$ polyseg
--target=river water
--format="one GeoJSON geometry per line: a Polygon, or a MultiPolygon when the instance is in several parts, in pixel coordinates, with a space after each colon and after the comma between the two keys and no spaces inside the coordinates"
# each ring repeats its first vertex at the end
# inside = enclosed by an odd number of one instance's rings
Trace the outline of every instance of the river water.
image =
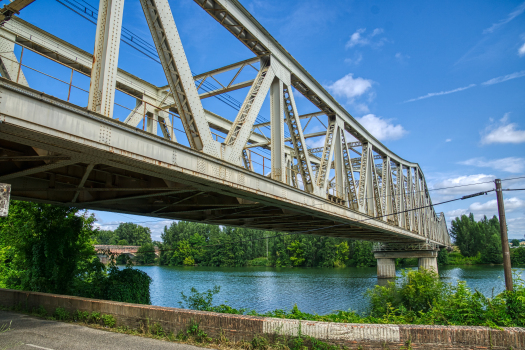
{"type": "MultiPolygon", "coordinates": [[[[325,314],[337,310],[353,310],[361,313],[367,310],[368,304],[364,292],[378,283],[376,268],[284,268],[254,267],[232,268],[197,267],[136,266],[146,272],[152,279],[150,291],[153,306],[180,307],[181,292],[189,296],[191,287],[195,287],[200,293],[217,285],[221,287],[220,292],[214,298],[214,304],[226,303],[235,308],[245,308],[262,312],[278,309],[291,309],[295,303],[302,312],[325,314]]],[[[495,295],[504,290],[503,266],[476,265],[468,266],[441,267],[439,273],[441,279],[455,284],[459,280],[464,280],[470,288],[478,290],[487,296],[495,295]]],[[[525,278],[525,273],[521,270],[517,271],[525,278]]]]}

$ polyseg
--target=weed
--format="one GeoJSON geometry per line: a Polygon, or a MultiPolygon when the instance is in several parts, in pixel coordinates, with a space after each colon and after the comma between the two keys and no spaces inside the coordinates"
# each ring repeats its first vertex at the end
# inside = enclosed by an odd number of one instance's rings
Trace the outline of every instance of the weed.
{"type": "Polygon", "coordinates": [[[116,320],[114,316],[105,314],[106,315],[101,315],[101,319],[104,325],[110,328],[112,328],[115,326],[116,322],[116,320]]]}
{"type": "Polygon", "coordinates": [[[40,307],[34,310],[33,313],[40,317],[44,317],[47,316],[47,310],[42,306],[40,306],[40,307]]]}
{"type": "Polygon", "coordinates": [[[93,311],[89,316],[89,320],[87,321],[95,323],[99,323],[101,319],[101,314],[98,312],[93,311]]]}
{"type": "Polygon", "coordinates": [[[89,320],[90,314],[88,313],[90,312],[77,310],[74,314],[73,317],[73,319],[83,322],[86,322],[86,324],[89,320]]]}
{"type": "Polygon", "coordinates": [[[55,310],[54,317],[58,320],[64,321],[69,319],[70,317],[70,315],[68,311],[63,308],[59,307],[55,310]]]}
{"type": "Polygon", "coordinates": [[[252,341],[251,344],[253,349],[258,350],[267,350],[269,346],[269,342],[267,338],[262,336],[255,336],[252,341]]]}
{"type": "Polygon", "coordinates": [[[160,324],[156,323],[154,323],[152,327],[151,325],[150,332],[152,334],[161,337],[165,337],[166,335],[166,333],[160,324]]]}

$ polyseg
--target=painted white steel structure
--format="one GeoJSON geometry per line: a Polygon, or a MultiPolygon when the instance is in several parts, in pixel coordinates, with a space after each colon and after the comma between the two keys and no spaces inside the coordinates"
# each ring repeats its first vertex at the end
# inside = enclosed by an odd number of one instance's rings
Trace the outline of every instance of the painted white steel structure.
{"type": "Polygon", "coordinates": [[[7,161],[0,171],[0,181],[12,184],[12,197],[88,208],[289,232],[303,232],[384,242],[426,242],[441,246],[450,244],[444,216],[434,211],[423,173],[417,163],[408,162],[390,151],[365,129],[235,0],[194,0],[199,5],[252,51],[256,57],[193,76],[167,0],[140,0],[167,80],[168,86],[158,87],[117,68],[124,0],[100,0],[94,56],[14,16],[0,31],[1,61],[0,151],[7,161]],[[91,77],[88,110],[30,89],[13,50],[15,43],[91,77]],[[247,95],[235,119],[230,121],[204,109],[200,100],[248,87],[247,95]],[[123,122],[113,119],[114,95],[117,90],[133,96],[137,101],[123,122]],[[250,150],[258,147],[270,149],[269,174],[256,174],[250,150]],[[206,80],[229,70],[237,70],[232,80],[216,90],[199,93],[199,89],[206,80]],[[312,119],[322,115],[328,119],[326,132],[304,135],[301,119],[312,119]],[[255,123],[267,94],[270,94],[270,138],[256,131],[269,123],[255,123]],[[319,112],[300,115],[294,100],[292,87],[319,108],[319,112]],[[171,117],[180,118],[190,148],[177,143],[171,117]],[[305,139],[325,135],[324,148],[308,149],[305,139]],[[257,70],[255,78],[242,82],[235,82],[241,71],[248,67],[257,70]],[[223,142],[214,139],[212,129],[226,134],[223,142]],[[160,126],[162,137],[156,135],[160,126]],[[285,138],[286,128],[291,136],[285,138]]]}

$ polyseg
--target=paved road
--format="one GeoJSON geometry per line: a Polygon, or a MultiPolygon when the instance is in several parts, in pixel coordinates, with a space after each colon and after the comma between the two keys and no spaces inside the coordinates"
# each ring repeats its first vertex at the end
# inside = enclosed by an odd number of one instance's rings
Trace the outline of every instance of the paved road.
{"type": "Polygon", "coordinates": [[[10,331],[0,334],[0,349],[33,350],[94,350],[147,350],[151,349],[160,350],[203,350],[204,348],[129,335],[110,332],[72,324],[40,319],[22,314],[0,311],[0,326],[12,322],[10,331]]]}

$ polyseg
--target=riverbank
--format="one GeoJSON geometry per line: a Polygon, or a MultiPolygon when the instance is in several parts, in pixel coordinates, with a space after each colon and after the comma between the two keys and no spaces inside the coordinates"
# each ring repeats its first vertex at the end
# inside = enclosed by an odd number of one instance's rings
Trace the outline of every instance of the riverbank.
{"type": "Polygon", "coordinates": [[[124,332],[135,332],[139,334],[151,334],[164,340],[188,340],[197,341],[205,346],[219,347],[222,343],[246,350],[265,350],[270,348],[284,350],[295,350],[312,349],[333,350],[342,348],[357,349],[447,349],[451,350],[468,349],[517,349],[525,347],[525,328],[509,328],[495,329],[487,327],[428,326],[385,324],[381,325],[359,324],[349,324],[281,319],[275,318],[220,314],[216,313],[115,302],[58,295],[0,289],[0,302],[3,306],[16,305],[25,310],[43,310],[50,315],[61,314],[64,320],[70,320],[63,315],[96,314],[100,319],[104,315],[111,315],[116,321],[109,329],[124,332]]]}

